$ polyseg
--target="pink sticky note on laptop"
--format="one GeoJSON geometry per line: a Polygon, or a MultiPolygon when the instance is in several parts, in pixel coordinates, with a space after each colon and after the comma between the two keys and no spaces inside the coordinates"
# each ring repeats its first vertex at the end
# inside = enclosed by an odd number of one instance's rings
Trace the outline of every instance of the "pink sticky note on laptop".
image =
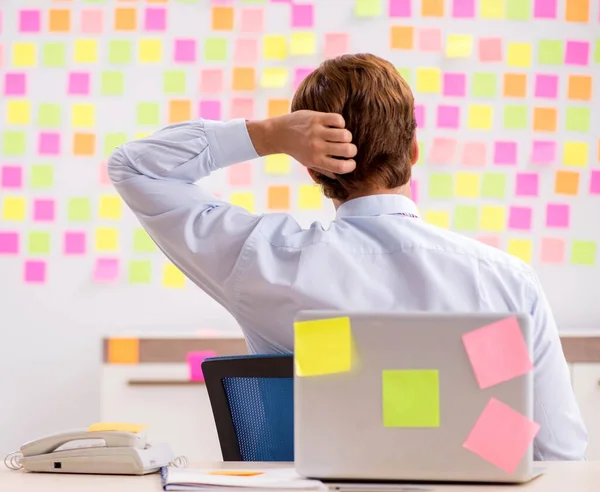
{"type": "Polygon", "coordinates": [[[485,389],[523,375],[532,370],[533,366],[527,345],[520,328],[517,318],[513,316],[463,334],[462,340],[478,384],[481,389],[485,389]]]}
{"type": "Polygon", "coordinates": [[[213,357],[217,355],[215,351],[199,351],[197,352],[189,352],[186,356],[188,364],[189,372],[189,376],[191,381],[204,381],[204,376],[202,370],[202,363],[205,359],[213,357]]]}

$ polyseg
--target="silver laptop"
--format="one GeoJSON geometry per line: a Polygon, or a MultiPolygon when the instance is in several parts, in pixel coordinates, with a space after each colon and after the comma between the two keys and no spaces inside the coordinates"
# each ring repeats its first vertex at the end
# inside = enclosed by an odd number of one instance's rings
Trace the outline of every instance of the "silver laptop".
{"type": "Polygon", "coordinates": [[[540,427],[533,421],[533,374],[531,358],[532,332],[528,315],[500,314],[416,314],[307,311],[297,314],[295,326],[295,467],[301,476],[332,482],[358,481],[375,482],[473,482],[522,483],[539,475],[543,470],[533,466],[533,439],[540,427]]]}

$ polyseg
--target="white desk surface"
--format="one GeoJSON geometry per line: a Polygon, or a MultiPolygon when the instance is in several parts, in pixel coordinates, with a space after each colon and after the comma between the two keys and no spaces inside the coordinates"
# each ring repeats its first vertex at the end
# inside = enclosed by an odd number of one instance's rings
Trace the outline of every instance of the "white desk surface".
{"type": "MultiPolygon", "coordinates": [[[[0,491],[6,492],[161,492],[160,476],[156,474],[139,477],[125,476],[102,476],[28,473],[0,468],[0,491]]],[[[598,492],[600,488],[600,461],[592,462],[574,462],[546,463],[548,468],[545,474],[526,484],[519,486],[493,485],[435,485],[428,487],[435,492],[505,492],[515,489],[526,492],[598,492]]],[[[207,462],[205,463],[194,463],[190,466],[205,468],[261,468],[283,466],[294,466],[290,463],[265,463],[207,462]]]]}

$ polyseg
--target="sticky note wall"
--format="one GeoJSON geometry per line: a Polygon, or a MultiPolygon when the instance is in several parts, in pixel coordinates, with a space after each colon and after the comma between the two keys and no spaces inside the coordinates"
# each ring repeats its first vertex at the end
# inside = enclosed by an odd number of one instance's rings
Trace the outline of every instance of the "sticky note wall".
{"type": "MultiPolygon", "coordinates": [[[[295,88],[325,58],[353,52],[372,52],[390,60],[414,90],[420,155],[412,181],[413,195],[426,221],[479,239],[545,269],[598,268],[599,229],[588,226],[600,204],[600,119],[592,109],[600,103],[600,16],[598,3],[575,0],[338,0],[331,2],[308,0],[184,0],[142,1],[74,0],[70,2],[27,1],[0,5],[0,263],[19,262],[20,274],[11,280],[42,285],[61,280],[57,264],[76,263],[82,282],[180,288],[189,284],[178,269],[167,262],[112,189],[106,172],[106,160],[115,147],[129,140],[141,138],[169,124],[199,117],[215,119],[260,118],[288,113],[295,88]]],[[[210,177],[204,183],[220,197],[256,213],[276,211],[293,213],[303,222],[332,219],[331,207],[298,164],[286,156],[277,155],[251,163],[241,163],[210,177]]]]}

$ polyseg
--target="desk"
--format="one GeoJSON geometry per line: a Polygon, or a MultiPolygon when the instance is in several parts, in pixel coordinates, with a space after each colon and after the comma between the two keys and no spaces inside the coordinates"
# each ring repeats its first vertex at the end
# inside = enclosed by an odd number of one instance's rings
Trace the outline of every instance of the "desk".
{"type": "MultiPolygon", "coordinates": [[[[131,477],[52,474],[41,474],[27,473],[0,468],[0,491],[5,492],[161,492],[160,476],[156,474],[140,477],[131,477]]],[[[527,484],[517,487],[522,492],[598,492],[600,488],[600,461],[592,462],[576,462],[547,463],[548,469],[544,475],[527,484]]],[[[484,486],[445,485],[430,487],[434,492],[506,492],[517,488],[504,485],[484,486]]],[[[259,468],[283,466],[293,466],[289,463],[263,463],[206,462],[193,464],[194,467],[211,468],[259,468]]]]}

